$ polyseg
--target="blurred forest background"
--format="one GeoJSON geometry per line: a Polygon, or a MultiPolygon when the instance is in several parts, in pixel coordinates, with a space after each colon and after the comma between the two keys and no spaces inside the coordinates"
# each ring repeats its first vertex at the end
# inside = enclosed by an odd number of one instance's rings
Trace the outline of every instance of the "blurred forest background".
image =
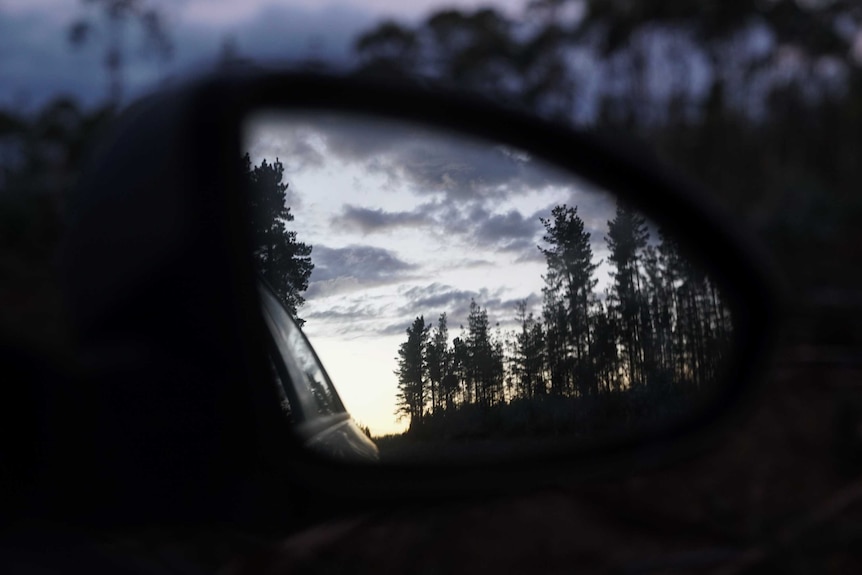
{"type": "MultiPolygon", "coordinates": [[[[638,142],[642,149],[687,174],[763,240],[795,295],[854,299],[862,286],[862,270],[851,263],[862,261],[862,160],[862,6],[847,0],[739,0],[720,2],[597,0],[534,0],[516,18],[491,9],[439,11],[414,24],[384,21],[355,38],[353,66],[360,73],[418,78],[475,92],[626,143],[638,142]]],[[[62,308],[55,287],[54,249],[62,230],[63,198],[74,183],[87,149],[124,105],[124,67],[133,56],[119,31],[135,25],[157,58],[172,58],[171,31],[155,4],[142,0],[96,0],[101,18],[69,21],[68,50],[96,40],[104,53],[105,97],[101,106],[85,107],[70,97],[58,96],[37,110],[0,109],[0,274],[5,308],[2,330],[45,345],[60,344],[62,308]]],[[[226,39],[218,63],[227,66],[249,64],[226,39]]]]}

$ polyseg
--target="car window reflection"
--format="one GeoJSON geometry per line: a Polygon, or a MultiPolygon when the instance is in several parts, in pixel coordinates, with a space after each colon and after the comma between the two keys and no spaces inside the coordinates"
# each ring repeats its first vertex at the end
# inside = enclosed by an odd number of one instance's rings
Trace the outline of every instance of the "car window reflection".
{"type": "MultiPolygon", "coordinates": [[[[278,353],[277,360],[282,361],[290,382],[282,382],[282,386],[289,384],[297,397],[302,416],[306,420],[341,413],[345,410],[319,360],[302,332],[274,297],[265,289],[261,289],[264,316],[272,334],[278,353]]],[[[284,397],[285,401],[289,394],[285,393],[284,397]]]]}
{"type": "Polygon", "coordinates": [[[271,355],[268,354],[269,365],[270,369],[270,374],[275,385],[277,393],[279,397],[280,410],[288,423],[294,423],[294,419],[290,401],[287,395],[285,384],[280,375],[274,359],[271,355]]]}

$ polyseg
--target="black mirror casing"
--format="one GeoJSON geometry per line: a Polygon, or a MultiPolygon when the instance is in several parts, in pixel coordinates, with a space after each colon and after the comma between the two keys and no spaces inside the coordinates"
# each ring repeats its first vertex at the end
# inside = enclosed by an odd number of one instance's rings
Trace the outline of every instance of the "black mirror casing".
{"type": "Polygon", "coordinates": [[[697,188],[664,170],[654,158],[621,150],[617,144],[484,101],[416,86],[359,78],[275,72],[215,77],[147,98],[129,109],[94,160],[70,206],[70,231],[64,254],[68,291],[84,357],[93,357],[91,370],[106,377],[131,371],[138,386],[114,387],[102,406],[81,405],[109,429],[122,431],[95,442],[93,473],[105,481],[136,482],[141,457],[153,468],[152,501],[168,496],[180,506],[183,493],[195,494],[189,512],[196,513],[214,498],[226,497],[244,482],[244,470],[262,466],[274,475],[317,491],[357,498],[389,498],[464,493],[492,483],[500,490],[535,486],[599,472],[622,472],[686,454],[722,429],[750,390],[767,353],[781,302],[770,266],[750,238],[731,225],[697,188]],[[253,111],[266,109],[335,111],[424,123],[443,130],[509,144],[611,191],[685,240],[685,250],[704,264],[721,289],[734,316],[734,360],[721,393],[705,409],[667,430],[585,449],[538,454],[534,459],[483,465],[391,466],[333,463],[305,450],[279,422],[278,411],[261,382],[269,377],[246,206],[241,190],[242,121],[253,111]],[[136,447],[119,457],[126,440],[136,447]]]}

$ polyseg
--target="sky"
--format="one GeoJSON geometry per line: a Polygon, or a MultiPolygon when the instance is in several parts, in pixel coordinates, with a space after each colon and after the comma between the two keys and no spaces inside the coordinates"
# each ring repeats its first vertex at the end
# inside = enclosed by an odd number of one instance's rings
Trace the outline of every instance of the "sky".
{"type": "MultiPolygon", "coordinates": [[[[295,218],[287,227],[297,233],[297,240],[313,245],[312,260],[315,265],[299,316],[306,320],[304,329],[352,416],[376,435],[401,431],[408,422],[395,420],[397,349],[406,338],[406,329],[419,314],[433,325],[441,313],[447,312],[450,340],[462,333],[471,299],[487,310],[491,326],[500,323],[499,330],[515,329],[516,303],[526,299],[531,310],[540,315],[545,260],[538,248],[545,230],[539,218],[549,218],[552,206],[564,203],[577,207],[593,242],[594,261],[607,260],[604,236],[614,211],[613,198],[574,177],[493,142],[472,141],[417,126],[358,117],[276,112],[258,114],[246,123],[245,144],[254,165],[281,160],[288,186],[287,204],[295,218]]],[[[598,270],[601,291],[608,280],[605,263],[598,270]]]]}
{"type": "MultiPolygon", "coordinates": [[[[144,52],[141,31],[135,26],[127,26],[124,32],[124,46],[127,60],[125,81],[129,98],[212,68],[227,38],[234,43],[240,55],[266,62],[290,62],[312,57],[338,64],[349,58],[353,39],[379,21],[389,18],[409,23],[419,20],[435,9],[449,7],[471,8],[489,5],[509,14],[518,14],[525,0],[409,0],[148,0],[163,9],[175,48],[173,57],[167,62],[144,52]]],[[[107,92],[107,80],[103,65],[106,30],[98,8],[81,0],[0,0],[0,107],[34,110],[56,95],[70,95],[87,105],[94,105],[103,100],[107,92]],[[72,48],[67,40],[69,25],[84,16],[97,25],[91,41],[79,48],[72,48]]]]}

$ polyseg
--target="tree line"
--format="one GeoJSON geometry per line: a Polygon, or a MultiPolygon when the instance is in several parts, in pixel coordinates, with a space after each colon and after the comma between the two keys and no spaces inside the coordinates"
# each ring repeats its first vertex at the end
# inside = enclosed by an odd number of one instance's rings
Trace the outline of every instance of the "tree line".
{"type": "Polygon", "coordinates": [[[597,291],[597,267],[589,234],[575,206],[556,205],[547,219],[541,218],[545,232],[540,250],[546,261],[541,311],[537,315],[523,299],[513,311],[517,327],[504,333],[492,328],[487,309],[472,299],[466,324],[461,335],[450,340],[447,313],[440,314],[434,326],[419,314],[406,330],[406,339],[398,348],[395,373],[398,379],[397,416],[409,419],[411,432],[429,425],[430,421],[467,408],[482,413],[504,405],[559,398],[599,400],[612,397],[638,397],[651,410],[668,397],[689,398],[707,390],[716,381],[727,358],[732,331],[731,317],[714,284],[681,251],[677,241],[659,230],[653,238],[643,216],[618,202],[614,218],[607,223],[606,243],[611,282],[603,292],[597,291]]]}
{"type": "Polygon", "coordinates": [[[286,225],[295,219],[286,202],[287,183],[283,183],[284,167],[277,157],[273,163],[263,159],[259,165],[254,166],[247,152],[241,159],[241,171],[244,181],[244,188],[248,194],[254,262],[260,276],[271,288],[279,300],[301,327],[305,321],[298,316],[298,311],[306,301],[303,294],[308,287],[308,282],[314,267],[311,257],[312,246],[298,240],[296,231],[288,230],[286,225]]]}

